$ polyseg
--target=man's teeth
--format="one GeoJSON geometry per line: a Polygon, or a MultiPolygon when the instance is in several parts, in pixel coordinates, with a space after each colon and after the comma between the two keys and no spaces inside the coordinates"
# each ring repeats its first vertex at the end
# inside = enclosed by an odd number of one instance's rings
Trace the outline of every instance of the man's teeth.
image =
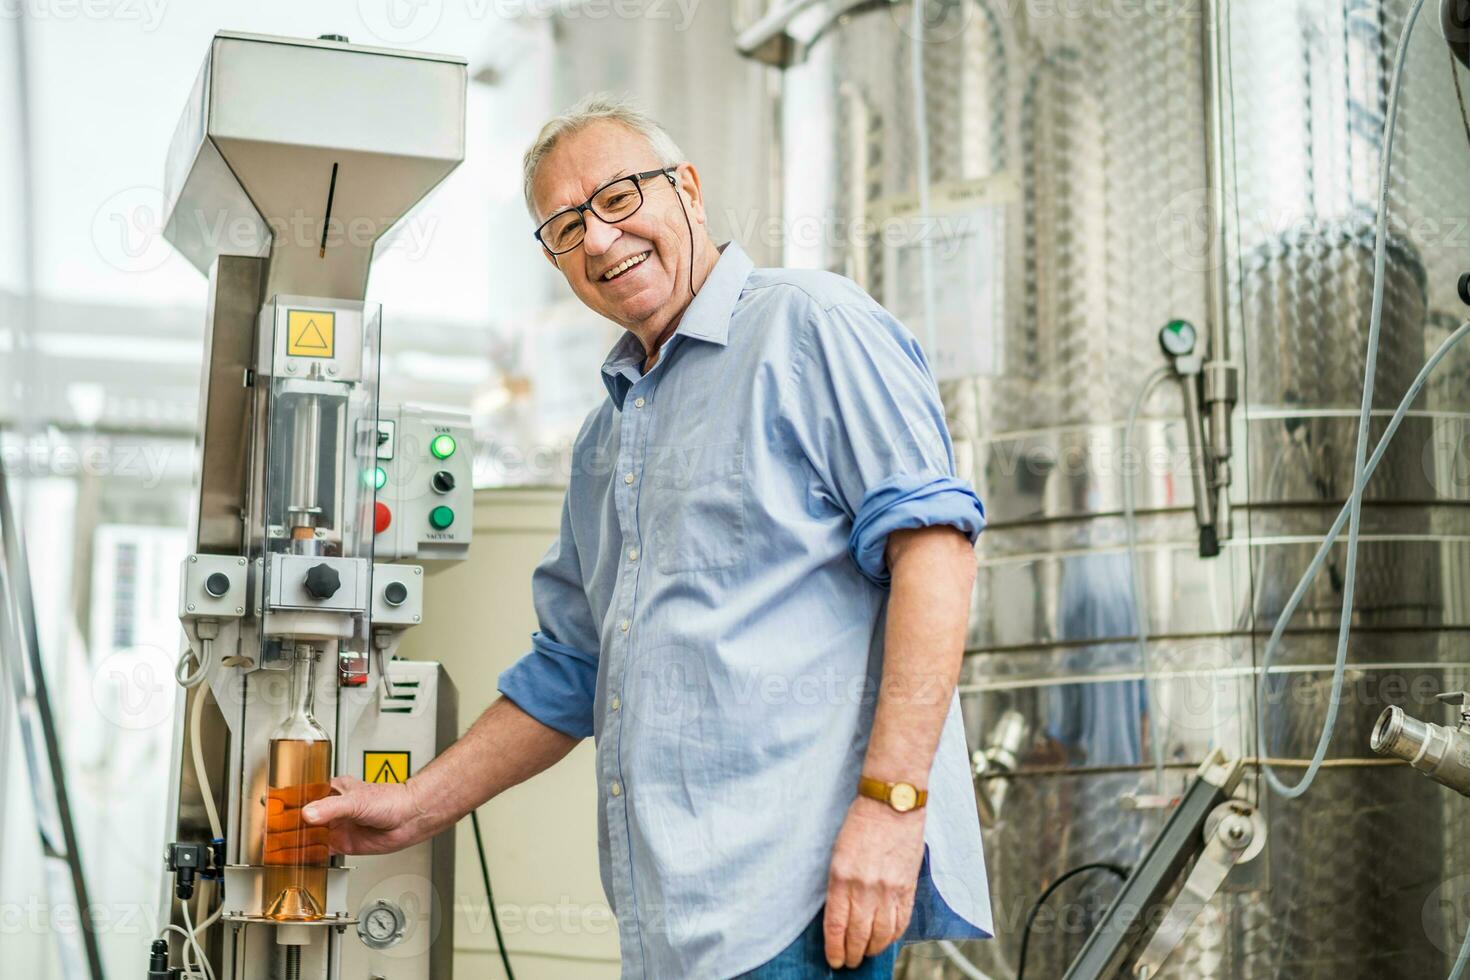
{"type": "Polygon", "coordinates": [[[617,265],[603,274],[602,279],[605,281],[609,281],[617,277],[629,269],[645,260],[649,253],[645,252],[630,257],[617,265]]]}

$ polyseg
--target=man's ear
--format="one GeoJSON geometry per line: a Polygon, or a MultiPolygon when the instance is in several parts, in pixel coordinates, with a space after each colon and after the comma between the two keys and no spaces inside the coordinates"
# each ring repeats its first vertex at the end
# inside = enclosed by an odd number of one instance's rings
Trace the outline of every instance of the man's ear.
{"type": "Polygon", "coordinates": [[[679,165],[673,177],[678,181],[678,189],[683,192],[689,203],[689,212],[691,220],[702,225],[707,223],[707,219],[698,171],[692,163],[685,162],[679,165]]]}

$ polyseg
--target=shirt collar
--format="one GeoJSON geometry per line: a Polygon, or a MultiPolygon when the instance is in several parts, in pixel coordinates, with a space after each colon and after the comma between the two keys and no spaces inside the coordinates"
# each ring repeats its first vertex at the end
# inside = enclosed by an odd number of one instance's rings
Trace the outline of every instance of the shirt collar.
{"type": "MultiPolygon", "coordinates": [[[[684,336],[724,347],[728,344],[729,326],[736,304],[753,267],[753,262],[737,242],[731,241],[719,247],[721,255],[685,311],[673,336],[665,345],[666,350],[675,337],[684,336]]],[[[641,365],[647,357],[640,342],[634,333],[625,332],[610,351],[601,368],[604,383],[613,402],[620,410],[627,391],[642,376],[641,365]]]]}

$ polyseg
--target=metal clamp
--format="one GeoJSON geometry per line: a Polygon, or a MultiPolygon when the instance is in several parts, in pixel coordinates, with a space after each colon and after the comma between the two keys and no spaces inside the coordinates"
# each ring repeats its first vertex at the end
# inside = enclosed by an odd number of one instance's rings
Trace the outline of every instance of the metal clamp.
{"type": "Polygon", "coordinates": [[[1231,800],[1218,806],[1209,814],[1204,835],[1205,847],[1183,884],[1178,896],[1136,962],[1132,975],[1137,980],[1145,980],[1157,976],[1167,958],[1185,937],[1189,928],[1205,906],[1219,890],[1231,870],[1237,865],[1253,860],[1264,847],[1267,833],[1264,819],[1257,808],[1241,800],[1231,800]]]}

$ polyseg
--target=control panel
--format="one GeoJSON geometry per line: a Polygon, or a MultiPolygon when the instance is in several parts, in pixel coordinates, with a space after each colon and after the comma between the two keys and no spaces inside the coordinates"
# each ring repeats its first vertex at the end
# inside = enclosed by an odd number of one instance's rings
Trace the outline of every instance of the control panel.
{"type": "Polygon", "coordinates": [[[402,404],[379,409],[376,470],[367,476],[376,486],[374,524],[376,532],[374,554],[378,561],[409,559],[427,560],[464,558],[471,541],[473,519],[472,432],[468,415],[402,404]]]}

